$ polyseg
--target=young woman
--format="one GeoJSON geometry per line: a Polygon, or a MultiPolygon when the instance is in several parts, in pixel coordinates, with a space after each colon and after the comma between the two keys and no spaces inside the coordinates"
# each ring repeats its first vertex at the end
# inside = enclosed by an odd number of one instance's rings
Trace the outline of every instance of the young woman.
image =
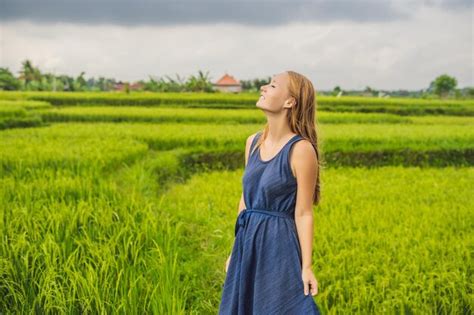
{"type": "Polygon", "coordinates": [[[292,71],[287,71],[274,76],[271,82],[261,88],[261,96],[255,105],[266,113],[267,123],[264,129],[248,137],[245,152],[245,171],[242,179],[243,191],[239,206],[239,212],[235,226],[235,239],[231,254],[226,263],[226,276],[219,308],[220,315],[235,314],[243,315],[252,314],[319,314],[319,308],[312,297],[318,293],[317,281],[312,271],[313,205],[318,205],[320,198],[320,170],[321,162],[315,122],[316,105],[315,92],[311,81],[302,75],[292,71]]]}

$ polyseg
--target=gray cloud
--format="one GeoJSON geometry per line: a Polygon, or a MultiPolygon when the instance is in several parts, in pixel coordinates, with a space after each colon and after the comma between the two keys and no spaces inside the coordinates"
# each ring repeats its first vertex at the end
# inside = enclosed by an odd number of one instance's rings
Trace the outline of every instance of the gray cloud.
{"type": "MultiPolygon", "coordinates": [[[[169,25],[234,23],[257,26],[285,24],[291,22],[319,22],[343,20],[361,22],[367,22],[376,21],[380,22],[405,19],[414,12],[406,9],[408,5],[412,10],[414,2],[409,2],[401,7],[399,2],[367,0],[363,1],[335,0],[330,1],[312,0],[294,0],[290,1],[274,0],[239,1],[231,0],[206,0],[202,1],[192,0],[161,1],[141,0],[132,1],[118,0],[87,0],[83,1],[61,0],[2,0],[1,4],[0,17],[3,21],[13,21],[24,20],[38,23],[65,22],[76,24],[106,24],[130,26],[155,25],[169,25]]],[[[455,2],[464,3],[465,1],[455,0],[455,2]]],[[[439,5],[439,1],[433,4],[439,5]]]]}
{"type": "Polygon", "coordinates": [[[157,76],[178,74],[186,76],[194,74],[199,70],[210,71],[214,81],[227,71],[239,79],[250,79],[290,68],[308,75],[319,89],[330,89],[337,85],[347,88],[363,89],[367,86],[386,89],[399,88],[426,88],[431,80],[443,73],[456,76],[460,87],[474,85],[473,68],[472,12],[468,1],[420,1],[401,0],[391,4],[383,0],[373,6],[356,7],[341,2],[321,3],[316,16],[300,1],[298,6],[291,7],[282,2],[259,2],[250,9],[251,3],[235,4],[235,9],[223,12],[223,6],[210,10],[208,6],[200,7],[202,11],[189,12],[197,3],[181,2],[181,14],[172,13],[160,18],[153,12],[141,15],[119,2],[106,2],[110,5],[108,11],[102,0],[94,7],[91,2],[73,5],[75,9],[63,10],[67,6],[49,0],[49,9],[24,0],[18,0],[23,12],[10,0],[0,0],[0,16],[9,16],[0,20],[0,66],[9,68],[16,73],[20,70],[21,62],[28,58],[43,71],[76,75],[83,71],[89,76],[105,76],[123,80],[147,79],[149,75],[157,76]],[[56,11],[50,7],[57,3],[56,11]],[[137,13],[140,18],[132,19],[137,13]]]}

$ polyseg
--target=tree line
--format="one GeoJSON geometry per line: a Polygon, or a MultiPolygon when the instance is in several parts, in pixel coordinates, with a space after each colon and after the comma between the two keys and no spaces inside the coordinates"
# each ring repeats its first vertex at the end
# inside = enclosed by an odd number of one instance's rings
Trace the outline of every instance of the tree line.
{"type": "MultiPolygon", "coordinates": [[[[174,78],[167,76],[160,78],[149,76],[149,80],[140,80],[134,83],[118,81],[113,78],[108,78],[101,76],[97,78],[91,77],[86,80],[84,71],[76,77],[63,74],[58,75],[42,71],[33,65],[29,59],[23,61],[18,76],[14,75],[8,68],[0,67],[0,90],[41,91],[114,91],[118,90],[128,92],[132,90],[158,92],[205,92],[212,93],[216,92],[214,85],[211,81],[208,73],[205,74],[201,71],[187,78],[183,78],[178,75],[174,78]]],[[[339,85],[330,91],[318,91],[318,94],[340,96],[344,94],[352,96],[356,95],[386,97],[394,96],[401,97],[446,98],[474,98],[474,87],[457,88],[457,79],[446,74],[442,74],[435,78],[426,89],[415,91],[400,90],[396,91],[383,91],[367,87],[362,91],[343,90],[339,85]]],[[[271,76],[262,79],[240,80],[241,88],[243,92],[258,92],[261,86],[270,82],[271,76]]]]}

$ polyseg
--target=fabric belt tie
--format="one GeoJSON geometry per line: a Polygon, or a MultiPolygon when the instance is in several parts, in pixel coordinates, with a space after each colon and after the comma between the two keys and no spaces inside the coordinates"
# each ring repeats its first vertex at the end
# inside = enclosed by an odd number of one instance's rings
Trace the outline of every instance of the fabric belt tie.
{"type": "Polygon", "coordinates": [[[258,209],[253,208],[251,209],[245,209],[240,212],[237,218],[237,221],[235,227],[235,236],[236,236],[239,229],[245,227],[247,223],[248,219],[247,219],[249,214],[253,212],[255,212],[270,215],[284,218],[294,220],[294,217],[292,213],[275,211],[274,210],[258,209]]]}

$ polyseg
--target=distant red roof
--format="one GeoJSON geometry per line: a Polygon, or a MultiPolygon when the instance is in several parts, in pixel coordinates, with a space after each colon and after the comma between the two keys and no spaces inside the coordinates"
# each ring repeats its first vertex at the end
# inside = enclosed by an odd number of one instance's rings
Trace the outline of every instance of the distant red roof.
{"type": "Polygon", "coordinates": [[[219,79],[216,83],[216,85],[223,85],[227,86],[240,85],[240,84],[234,77],[229,75],[226,73],[224,76],[219,79]]]}

